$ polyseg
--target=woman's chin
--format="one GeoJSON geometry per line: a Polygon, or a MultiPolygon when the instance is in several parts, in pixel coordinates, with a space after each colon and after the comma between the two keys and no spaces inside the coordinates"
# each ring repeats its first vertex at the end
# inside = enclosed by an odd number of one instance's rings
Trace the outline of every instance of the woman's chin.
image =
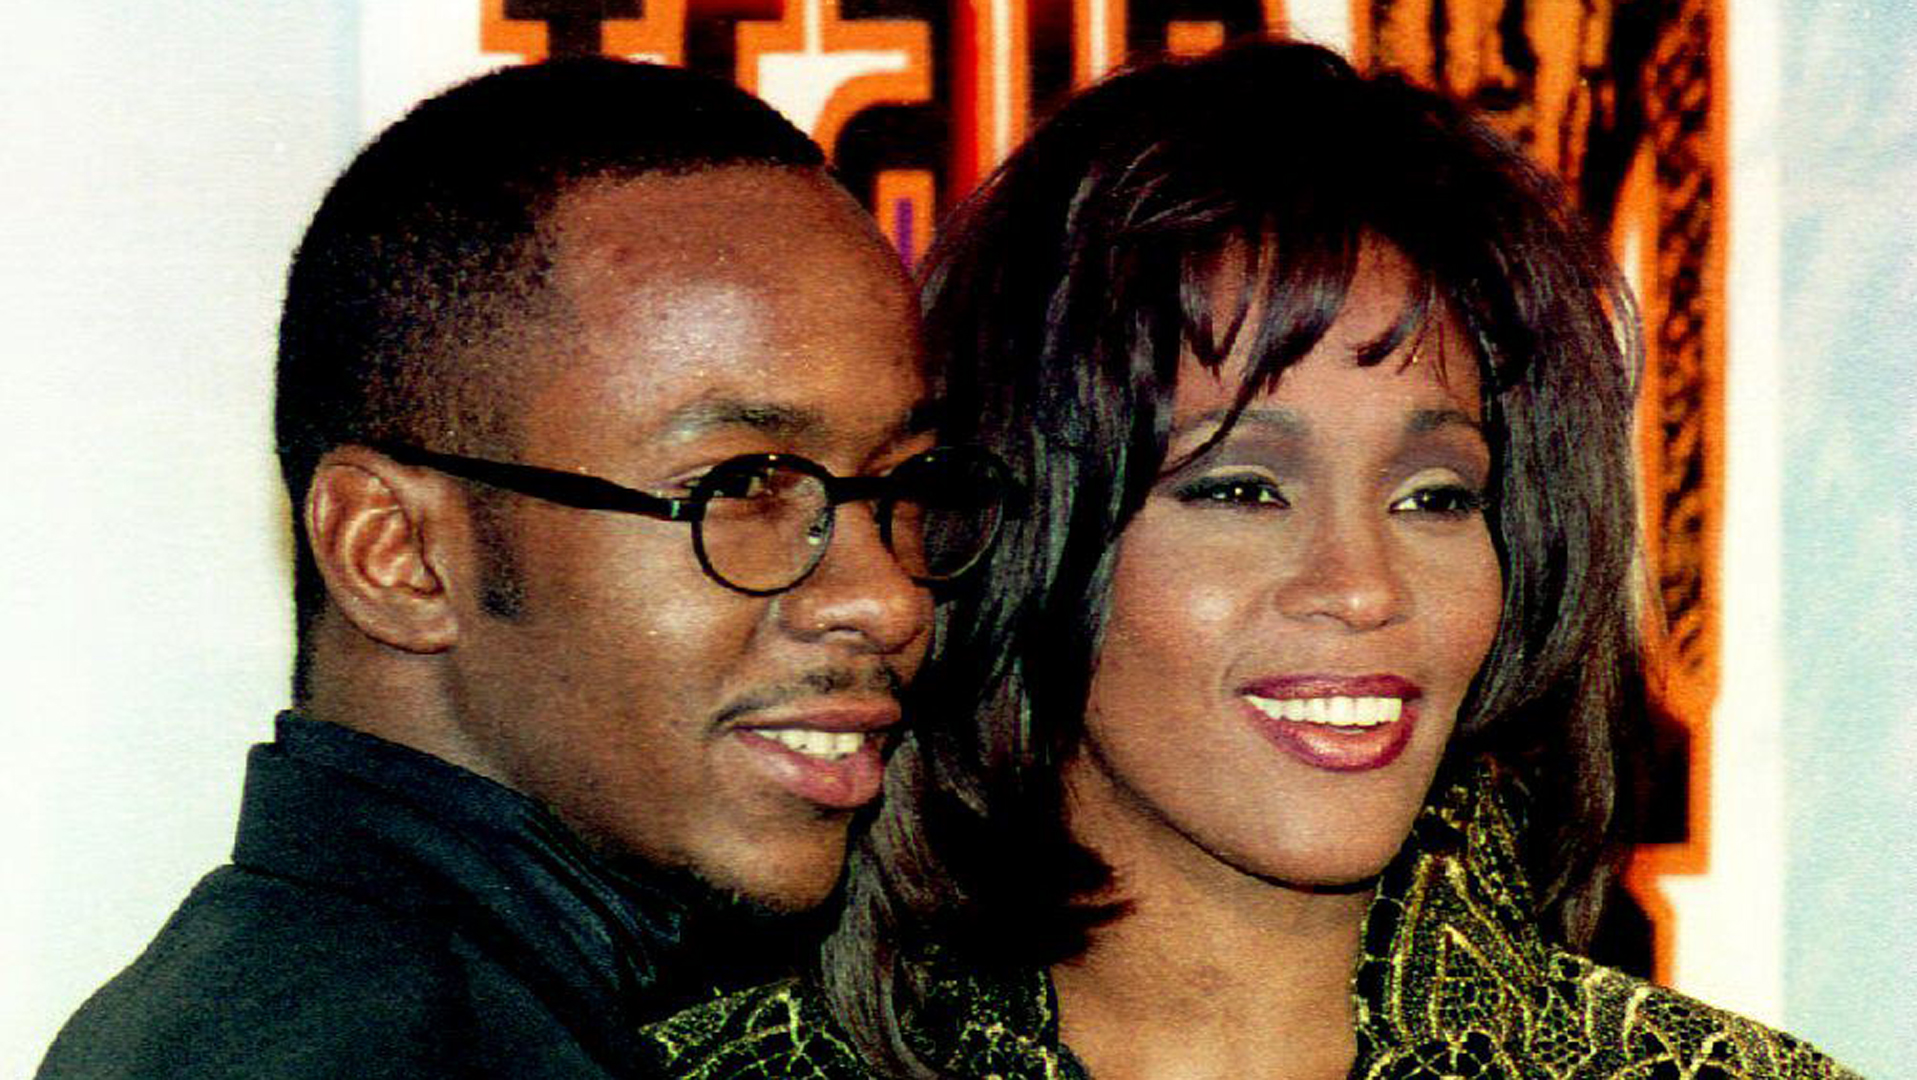
{"type": "MultiPolygon", "coordinates": [[[[1324,846],[1289,844],[1276,848],[1259,845],[1206,844],[1200,841],[1201,858],[1246,883],[1301,898],[1318,897],[1332,898],[1368,895],[1397,852],[1402,837],[1367,838],[1324,846]]],[[[1234,887],[1226,886],[1226,895],[1239,891],[1234,887]]]]}
{"type": "Polygon", "coordinates": [[[1236,868],[1267,885],[1292,892],[1311,895],[1342,896],[1369,893],[1390,860],[1389,854],[1374,859],[1348,850],[1329,853],[1322,859],[1299,859],[1295,853],[1282,861],[1248,862],[1236,868]]]}
{"type": "Polygon", "coordinates": [[[1296,881],[1268,878],[1267,883],[1297,892],[1316,895],[1344,896],[1368,893],[1376,884],[1378,871],[1351,878],[1339,877],[1326,880],[1296,881]]]}

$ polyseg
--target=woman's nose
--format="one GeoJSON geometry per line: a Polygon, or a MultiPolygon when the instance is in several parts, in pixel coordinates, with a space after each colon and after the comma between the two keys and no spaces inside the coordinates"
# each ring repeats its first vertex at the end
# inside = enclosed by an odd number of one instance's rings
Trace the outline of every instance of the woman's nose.
{"type": "Polygon", "coordinates": [[[1339,512],[1319,521],[1295,554],[1296,561],[1279,589],[1278,603],[1282,612],[1293,619],[1331,621],[1353,630],[1377,629],[1402,619],[1407,609],[1408,597],[1396,565],[1385,521],[1366,521],[1361,513],[1339,512]]]}

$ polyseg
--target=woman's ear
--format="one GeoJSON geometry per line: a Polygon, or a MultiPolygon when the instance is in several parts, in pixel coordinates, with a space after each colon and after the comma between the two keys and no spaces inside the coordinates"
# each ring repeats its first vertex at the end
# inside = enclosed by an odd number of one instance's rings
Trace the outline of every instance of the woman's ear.
{"type": "Polygon", "coordinates": [[[367,447],[348,445],[331,450],[320,459],[304,503],[303,519],[308,541],[333,605],[364,635],[390,647],[416,654],[443,652],[456,642],[459,620],[447,574],[458,538],[465,534],[465,508],[455,483],[439,474],[402,465],[367,447]]]}

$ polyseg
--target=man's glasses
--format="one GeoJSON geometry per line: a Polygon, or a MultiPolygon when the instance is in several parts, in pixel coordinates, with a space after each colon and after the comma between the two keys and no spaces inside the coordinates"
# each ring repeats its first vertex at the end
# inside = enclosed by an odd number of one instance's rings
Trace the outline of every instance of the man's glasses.
{"type": "Polygon", "coordinates": [[[837,505],[871,499],[882,541],[911,579],[927,584],[951,581],[975,566],[993,542],[1006,511],[1012,486],[1006,467],[991,453],[967,447],[937,447],[910,457],[883,476],[837,477],[819,464],[797,455],[770,453],[744,455],[724,461],[696,480],[688,497],[658,497],[588,474],[447,454],[402,444],[376,444],[374,448],[399,461],[569,507],[618,512],[691,523],[694,552],[705,573],[724,586],[747,595],[768,596],[796,587],[821,563],[833,534],[837,505]]]}

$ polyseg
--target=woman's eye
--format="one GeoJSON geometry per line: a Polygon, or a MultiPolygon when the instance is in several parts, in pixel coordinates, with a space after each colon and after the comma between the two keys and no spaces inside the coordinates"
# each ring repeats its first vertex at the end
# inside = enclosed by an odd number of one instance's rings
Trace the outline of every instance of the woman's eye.
{"type": "Polygon", "coordinates": [[[1201,477],[1178,486],[1172,494],[1181,502],[1196,504],[1218,504],[1241,507],[1267,506],[1277,508],[1286,508],[1290,505],[1275,481],[1268,477],[1256,475],[1220,475],[1201,477]]]}
{"type": "Polygon", "coordinates": [[[1393,501],[1389,508],[1392,512],[1433,514],[1451,517],[1459,517],[1481,512],[1485,506],[1484,495],[1465,485],[1445,484],[1420,487],[1393,501]]]}

